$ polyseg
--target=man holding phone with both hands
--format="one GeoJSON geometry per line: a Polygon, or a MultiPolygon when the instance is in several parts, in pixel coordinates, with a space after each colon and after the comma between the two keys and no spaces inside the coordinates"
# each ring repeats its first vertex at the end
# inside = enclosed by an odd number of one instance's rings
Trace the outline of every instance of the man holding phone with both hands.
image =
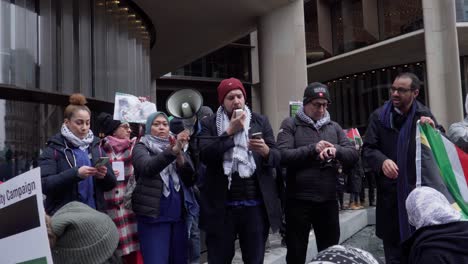
{"type": "Polygon", "coordinates": [[[287,263],[305,263],[310,227],[312,223],[316,239],[318,252],[330,246],[338,244],[340,233],[338,213],[338,204],[336,198],[336,185],[338,169],[335,162],[339,162],[345,167],[351,167],[358,159],[358,152],[347,138],[339,124],[331,120],[327,107],[331,102],[328,87],[321,83],[316,82],[308,85],[304,91],[303,104],[294,117],[286,118],[282,123],[279,131],[277,143],[281,153],[282,165],[287,168],[286,209],[286,234],[287,254],[286,259],[287,263]]]}
{"type": "Polygon", "coordinates": [[[267,117],[253,112],[245,105],[246,92],[242,84],[238,79],[230,78],[222,81],[217,89],[220,106],[216,114],[203,120],[201,133],[199,135],[201,160],[206,166],[206,174],[205,179],[200,189],[201,212],[200,217],[200,227],[206,231],[206,242],[208,250],[208,263],[231,263],[234,255],[236,237],[238,237],[242,253],[243,263],[263,263],[266,241],[270,227],[274,231],[278,229],[280,224],[280,207],[275,180],[273,176],[273,170],[280,163],[280,153],[276,147],[273,132],[267,117]]]}

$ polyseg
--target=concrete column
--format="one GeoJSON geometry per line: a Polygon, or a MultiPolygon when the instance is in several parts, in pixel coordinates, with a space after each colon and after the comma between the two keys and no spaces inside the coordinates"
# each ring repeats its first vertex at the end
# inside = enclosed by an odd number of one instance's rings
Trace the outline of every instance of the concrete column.
{"type": "Polygon", "coordinates": [[[259,32],[255,31],[250,34],[250,43],[253,48],[251,50],[251,72],[252,76],[251,77],[252,81],[251,92],[252,107],[250,108],[255,112],[261,112],[261,88],[260,81],[259,64],[259,60],[258,33],[259,32]]]}
{"type": "Polygon", "coordinates": [[[449,125],[455,122],[461,121],[463,117],[461,86],[458,40],[456,26],[456,19],[455,2],[448,0],[422,0],[423,8],[427,73],[429,106],[439,123],[447,129],[449,125]]]}
{"type": "Polygon", "coordinates": [[[259,45],[261,94],[262,104],[262,113],[268,116],[274,131],[276,134],[283,119],[289,115],[289,101],[293,101],[302,100],[304,90],[307,84],[306,57],[304,13],[303,0],[297,0],[273,11],[259,19],[258,33],[259,45]]]}
{"type": "MultiPolygon", "coordinates": [[[[156,79],[155,79],[151,81],[150,100],[151,102],[155,103],[157,102],[156,98],[157,94],[157,88],[156,79]]],[[[157,109],[160,109],[158,108],[162,106],[157,106],[156,105],[157,109]]]]}

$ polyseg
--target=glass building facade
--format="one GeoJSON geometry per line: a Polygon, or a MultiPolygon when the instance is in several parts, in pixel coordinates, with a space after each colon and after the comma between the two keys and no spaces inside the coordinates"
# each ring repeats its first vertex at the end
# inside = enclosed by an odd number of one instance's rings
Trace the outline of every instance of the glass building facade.
{"type": "Polygon", "coordinates": [[[149,96],[151,87],[150,66],[150,49],[155,40],[155,29],[145,14],[132,1],[120,0],[105,1],[101,0],[0,0],[0,166],[2,173],[0,180],[4,180],[23,172],[37,165],[37,158],[48,137],[58,132],[63,120],[63,111],[71,93],[79,92],[89,98],[91,110],[97,112],[104,110],[111,111],[115,92],[129,93],[140,96],[149,96]]]}
{"type": "MultiPolygon", "coordinates": [[[[316,1],[311,0],[304,3],[305,18],[307,65],[311,64],[364,47],[424,28],[422,0],[377,0],[373,1],[359,0],[316,1]],[[319,27],[326,25],[331,29],[330,43],[324,40],[324,36],[319,35],[319,27]],[[329,16],[320,16],[317,10],[329,12],[329,16]],[[378,26],[373,28],[371,22],[378,26]]],[[[349,74],[325,81],[329,85],[333,103],[328,107],[333,120],[335,120],[345,128],[355,127],[359,128],[361,133],[365,132],[368,119],[371,113],[389,99],[389,94],[388,90],[397,74],[403,72],[414,72],[425,84],[426,80],[426,65],[424,61],[417,61],[401,65],[391,65],[362,72],[354,72],[349,68],[349,74]]],[[[461,56],[460,60],[462,83],[462,94],[466,94],[468,85],[468,56],[461,56]]],[[[468,0],[456,0],[457,22],[468,21],[468,0]]],[[[424,84],[417,99],[426,105],[428,100],[424,84]]],[[[307,80],[311,82],[316,80],[307,80]]]]}

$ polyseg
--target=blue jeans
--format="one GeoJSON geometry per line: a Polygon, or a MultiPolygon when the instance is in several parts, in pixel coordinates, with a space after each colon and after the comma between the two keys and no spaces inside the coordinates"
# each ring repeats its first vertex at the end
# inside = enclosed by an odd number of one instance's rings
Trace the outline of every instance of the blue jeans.
{"type": "Polygon", "coordinates": [[[200,262],[200,230],[198,224],[199,220],[199,216],[193,216],[189,214],[188,213],[186,221],[187,222],[188,238],[188,257],[189,263],[194,263],[199,264],[200,262]]]}

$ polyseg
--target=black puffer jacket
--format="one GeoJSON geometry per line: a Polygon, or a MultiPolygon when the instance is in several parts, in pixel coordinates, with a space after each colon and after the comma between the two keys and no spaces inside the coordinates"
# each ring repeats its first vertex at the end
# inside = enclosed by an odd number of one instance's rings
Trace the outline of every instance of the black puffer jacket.
{"type": "MultiPolygon", "coordinates": [[[[39,165],[41,169],[42,187],[42,192],[46,195],[45,208],[47,214],[52,215],[65,204],[72,201],[79,201],[78,183],[82,180],[78,175],[78,167],[73,167],[74,157],[70,148],[66,150],[65,141],[68,146],[73,146],[59,133],[49,139],[46,147],[40,157],[39,161],[39,165]]],[[[105,203],[103,193],[114,188],[116,184],[116,178],[110,164],[107,164],[107,175],[102,180],[93,176],[94,184],[95,198],[97,210],[105,211],[105,203]]],[[[93,143],[89,146],[92,163],[100,157],[106,157],[106,153],[100,148],[99,139],[95,137],[93,143]]]]}
{"type": "Polygon", "coordinates": [[[294,199],[307,200],[317,202],[322,202],[332,200],[336,200],[336,184],[337,166],[328,166],[324,167],[315,148],[316,145],[319,141],[324,140],[334,144],[336,149],[336,159],[342,163],[344,167],[351,167],[358,159],[358,152],[346,137],[342,129],[337,123],[332,121],[321,127],[318,131],[312,126],[295,117],[286,119],[282,122],[278,137],[277,143],[281,153],[281,161],[282,165],[287,167],[287,198],[294,199]]]}
{"type": "MultiPolygon", "coordinates": [[[[175,160],[177,156],[172,153],[170,149],[167,149],[159,153],[153,153],[144,143],[140,142],[133,148],[132,159],[137,180],[137,184],[132,195],[132,207],[135,214],[155,218],[159,217],[160,209],[160,200],[163,188],[163,181],[159,173],[175,160]]],[[[191,161],[189,156],[184,153],[185,162],[182,167],[179,167],[177,172],[183,183],[187,188],[194,184],[196,175],[191,161]]]]}

